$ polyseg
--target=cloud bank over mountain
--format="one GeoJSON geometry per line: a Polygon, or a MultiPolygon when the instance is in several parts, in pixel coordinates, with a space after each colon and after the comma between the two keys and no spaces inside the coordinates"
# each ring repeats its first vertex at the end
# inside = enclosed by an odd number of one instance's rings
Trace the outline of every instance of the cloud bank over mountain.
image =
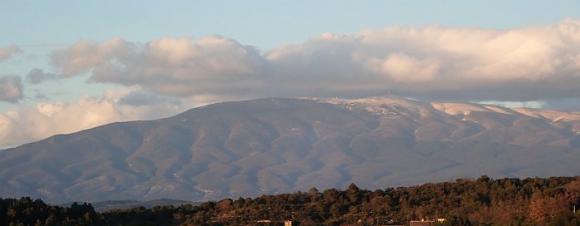
{"type": "MultiPolygon", "coordinates": [[[[0,113],[0,147],[22,143],[60,133],[68,133],[115,121],[146,119],[167,116],[188,108],[214,102],[265,97],[361,97],[394,94],[428,100],[453,101],[483,101],[536,102],[543,106],[569,110],[579,110],[580,96],[580,21],[570,19],[549,25],[508,29],[455,28],[434,25],[421,27],[390,27],[347,34],[325,33],[300,43],[282,45],[269,50],[263,50],[227,37],[217,36],[190,38],[165,37],[143,43],[117,38],[101,42],[85,40],[54,50],[49,57],[50,68],[33,68],[22,78],[7,75],[0,78],[0,102],[15,103],[29,96],[27,92],[48,82],[87,78],[85,86],[97,84],[111,85],[110,90],[101,96],[81,97],[77,100],[51,101],[49,97],[28,105],[23,105],[0,113]],[[45,109],[52,109],[48,115],[45,109]]],[[[22,51],[16,45],[0,49],[0,61],[5,60],[22,51]]]]}

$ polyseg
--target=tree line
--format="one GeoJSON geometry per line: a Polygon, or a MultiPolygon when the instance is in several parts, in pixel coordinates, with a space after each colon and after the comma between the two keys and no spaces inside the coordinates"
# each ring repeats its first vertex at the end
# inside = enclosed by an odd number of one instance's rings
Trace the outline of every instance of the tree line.
{"type": "Polygon", "coordinates": [[[292,220],[295,225],[371,225],[404,224],[412,220],[427,219],[446,219],[437,225],[559,225],[580,225],[580,211],[574,212],[575,207],[580,209],[580,177],[563,177],[516,179],[512,178],[500,179],[492,179],[486,176],[475,179],[459,179],[453,182],[430,183],[417,186],[380,189],[372,191],[361,189],[352,183],[346,190],[328,189],[320,191],[313,187],[310,191],[276,195],[264,195],[253,198],[224,199],[219,201],[204,202],[198,205],[164,206],[149,208],[136,208],[120,210],[112,210],[100,213],[87,203],[75,203],[67,207],[48,205],[42,201],[29,198],[11,199],[0,199],[0,225],[47,225],[168,225],[282,225],[283,220],[292,220]]]}

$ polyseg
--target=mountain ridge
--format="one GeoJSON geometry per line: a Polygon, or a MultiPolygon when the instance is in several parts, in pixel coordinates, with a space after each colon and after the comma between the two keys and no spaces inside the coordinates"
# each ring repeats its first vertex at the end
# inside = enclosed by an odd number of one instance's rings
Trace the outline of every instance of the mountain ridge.
{"type": "Polygon", "coordinates": [[[353,182],[369,188],[417,184],[429,181],[441,181],[458,177],[475,177],[486,174],[496,177],[563,176],[580,174],[580,168],[575,164],[580,158],[580,113],[573,113],[511,108],[469,103],[432,103],[398,97],[375,97],[362,99],[282,98],[268,98],[245,101],[219,103],[191,109],[171,117],[156,120],[113,123],[65,135],[58,135],[0,152],[0,196],[10,197],[27,196],[39,197],[49,201],[96,201],[122,199],[141,200],[167,198],[195,201],[306,190],[312,187],[342,187],[353,182]]]}

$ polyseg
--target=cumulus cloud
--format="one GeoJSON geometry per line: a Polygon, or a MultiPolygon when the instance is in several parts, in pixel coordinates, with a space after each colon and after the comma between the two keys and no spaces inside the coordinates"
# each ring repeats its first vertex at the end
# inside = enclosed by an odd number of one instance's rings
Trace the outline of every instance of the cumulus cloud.
{"type": "Polygon", "coordinates": [[[210,94],[218,92],[232,92],[236,89],[248,90],[257,80],[254,76],[264,74],[258,72],[262,67],[262,58],[256,49],[250,46],[244,46],[233,40],[216,36],[195,40],[184,38],[164,38],[150,42],[139,48],[134,47],[138,45],[119,39],[115,39],[102,43],[80,42],[68,48],[56,51],[52,56],[53,64],[65,78],[87,72],[91,73],[90,81],[121,84],[129,86],[137,85],[160,94],[184,97],[206,93],[210,94]]]}
{"type": "Polygon", "coordinates": [[[17,102],[22,98],[23,94],[22,87],[21,78],[17,76],[4,76],[0,77],[0,101],[10,102],[15,103],[13,102],[17,102]]]}
{"type": "Polygon", "coordinates": [[[522,101],[580,97],[580,21],[569,19],[549,26],[527,27],[504,30],[465,28],[452,28],[439,26],[413,27],[390,27],[379,30],[370,30],[344,35],[326,33],[299,44],[281,46],[266,52],[261,52],[251,46],[241,44],[231,39],[215,36],[198,39],[184,38],[163,38],[141,45],[119,39],[115,39],[102,43],[80,42],[66,49],[57,51],[53,56],[53,63],[65,77],[89,72],[90,81],[140,87],[158,94],[179,97],[189,97],[197,95],[285,96],[361,96],[382,94],[388,92],[417,97],[440,99],[522,101]]]}
{"type": "Polygon", "coordinates": [[[348,89],[340,85],[358,87],[362,96],[367,92],[387,90],[404,95],[432,98],[470,100],[510,100],[519,101],[568,97],[576,97],[580,95],[580,70],[577,58],[580,54],[580,21],[567,20],[551,26],[505,30],[448,28],[437,26],[418,28],[408,28],[394,27],[377,30],[365,31],[351,35],[341,35],[325,34],[320,37],[301,44],[288,46],[270,51],[266,56],[272,61],[281,66],[288,76],[299,80],[314,81],[312,78],[326,77],[320,85],[340,88],[335,93],[348,89]]]}
{"type": "Polygon", "coordinates": [[[68,77],[90,71],[95,67],[108,62],[114,59],[125,57],[132,52],[133,45],[119,38],[116,38],[102,43],[98,43],[90,41],[80,41],[65,49],[58,50],[53,52],[51,57],[53,65],[54,65],[60,70],[60,74],[64,77],[68,77]]]}
{"type": "Polygon", "coordinates": [[[5,61],[3,60],[7,60],[10,58],[15,54],[21,52],[21,49],[16,46],[17,45],[12,45],[12,46],[1,48],[0,49],[0,62],[5,61]]]}

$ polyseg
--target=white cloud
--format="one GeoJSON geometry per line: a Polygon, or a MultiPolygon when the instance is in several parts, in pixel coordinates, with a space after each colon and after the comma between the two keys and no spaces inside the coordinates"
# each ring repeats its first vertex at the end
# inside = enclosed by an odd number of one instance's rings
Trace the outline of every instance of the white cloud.
{"type": "Polygon", "coordinates": [[[15,54],[21,52],[21,49],[14,45],[11,46],[0,48],[0,62],[7,60],[13,56],[15,54]]]}
{"type": "Polygon", "coordinates": [[[369,59],[370,63],[376,65],[370,65],[376,67],[377,73],[382,73],[387,76],[392,80],[396,82],[410,83],[419,82],[427,82],[432,81],[438,72],[440,65],[435,59],[415,59],[405,54],[395,54],[397,53],[389,55],[386,59],[375,59],[377,60],[369,59]]]}
{"type": "Polygon", "coordinates": [[[118,39],[102,43],[80,42],[53,55],[54,64],[66,77],[91,71],[90,80],[96,82],[113,83],[131,86],[136,85],[160,94],[181,97],[200,95],[231,96],[343,96],[350,95],[363,96],[391,92],[420,97],[461,99],[525,101],[529,100],[580,97],[580,21],[566,20],[549,26],[531,27],[502,30],[431,26],[415,28],[393,27],[344,35],[326,33],[300,44],[287,45],[262,53],[254,48],[224,37],[214,36],[199,39],[183,38],[163,38],[141,45],[118,39]]]}
{"type": "Polygon", "coordinates": [[[233,40],[217,36],[213,36],[194,40],[187,38],[163,38],[147,43],[139,48],[134,47],[137,45],[117,38],[103,43],[80,42],[68,48],[56,51],[52,57],[53,64],[64,77],[77,75],[87,72],[92,72],[90,80],[96,82],[116,83],[129,86],[138,85],[144,88],[161,94],[184,97],[188,96],[214,93],[218,90],[227,91],[241,87],[246,90],[256,80],[255,76],[263,74],[257,70],[262,69],[261,55],[252,46],[244,46],[233,40]]]}
{"type": "Polygon", "coordinates": [[[380,30],[371,30],[349,35],[335,35],[325,34],[320,37],[298,45],[288,46],[271,51],[267,56],[278,65],[283,65],[286,73],[290,76],[297,71],[304,76],[297,79],[308,81],[327,76],[322,86],[333,86],[338,87],[342,84],[363,87],[359,92],[387,89],[410,95],[425,96],[439,96],[443,98],[478,99],[502,99],[525,100],[537,98],[555,98],[578,95],[580,72],[577,59],[580,54],[580,21],[567,20],[551,26],[523,28],[508,30],[448,28],[437,26],[418,28],[391,27],[380,30]],[[542,91],[531,93],[529,88],[536,88],[542,91]]]}
{"type": "Polygon", "coordinates": [[[111,61],[112,59],[125,57],[126,55],[130,53],[133,47],[132,44],[118,38],[116,38],[105,42],[99,43],[88,41],[80,41],[65,49],[58,50],[53,53],[51,58],[54,65],[60,70],[59,72],[62,76],[67,77],[90,71],[95,67],[111,61]]]}
{"type": "Polygon", "coordinates": [[[23,96],[22,85],[20,77],[16,76],[4,76],[0,77],[0,101],[11,102],[18,102],[22,97],[23,96]]]}

